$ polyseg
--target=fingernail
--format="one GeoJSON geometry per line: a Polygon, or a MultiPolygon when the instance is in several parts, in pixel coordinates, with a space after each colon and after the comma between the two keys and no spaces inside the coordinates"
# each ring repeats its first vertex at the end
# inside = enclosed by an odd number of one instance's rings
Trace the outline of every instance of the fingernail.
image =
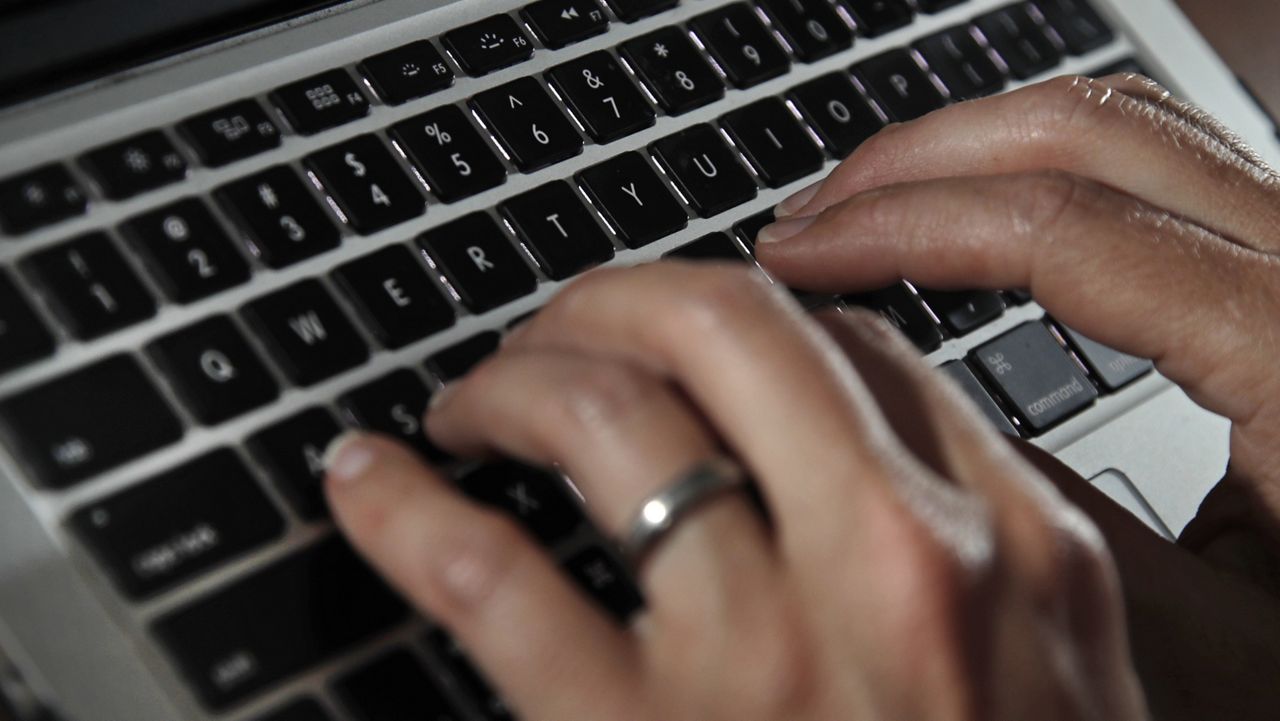
{"type": "Polygon", "coordinates": [[[441,407],[456,393],[457,382],[450,382],[445,384],[431,396],[428,405],[428,412],[434,411],[441,407]]]}
{"type": "Polygon", "coordinates": [[[767,244],[781,242],[793,237],[805,230],[816,221],[817,216],[807,216],[782,220],[764,227],[758,234],[756,240],[757,244],[767,244]]]}
{"type": "Polygon", "coordinates": [[[356,431],[349,431],[331,441],[322,458],[328,477],[339,483],[351,483],[361,478],[376,460],[376,452],[366,440],[366,435],[356,431]]]}
{"type": "Polygon", "coordinates": [[[800,190],[780,202],[775,208],[775,218],[780,219],[793,215],[809,203],[816,195],[825,181],[820,180],[800,190]]]}

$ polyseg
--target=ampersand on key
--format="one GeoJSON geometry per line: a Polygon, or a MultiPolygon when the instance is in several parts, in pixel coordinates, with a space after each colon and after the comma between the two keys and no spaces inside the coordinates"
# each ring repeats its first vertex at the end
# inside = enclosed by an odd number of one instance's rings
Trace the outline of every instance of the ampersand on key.
{"type": "Polygon", "coordinates": [[[602,80],[589,69],[583,69],[582,74],[589,88],[594,90],[601,88],[604,84],[602,80]]]}

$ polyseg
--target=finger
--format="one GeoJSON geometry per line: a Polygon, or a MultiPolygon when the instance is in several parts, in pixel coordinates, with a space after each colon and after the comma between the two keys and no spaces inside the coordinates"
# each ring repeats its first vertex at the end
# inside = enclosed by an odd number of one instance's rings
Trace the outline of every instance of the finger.
{"type": "Polygon", "coordinates": [[[838,351],[792,300],[770,286],[759,274],[737,268],[666,262],[633,268],[594,270],[559,294],[508,345],[521,348],[568,351],[624,360],[672,381],[690,397],[738,458],[745,462],[768,503],[782,548],[804,555],[802,548],[833,544],[845,536],[847,519],[830,508],[872,508],[883,489],[873,482],[850,482],[856,478],[873,478],[891,439],[867,392],[838,351]]]}
{"type": "Polygon", "coordinates": [[[1237,134],[1204,109],[1177,97],[1164,86],[1148,77],[1133,73],[1122,73],[1103,77],[1097,81],[1118,91],[1149,102],[1198,128],[1220,142],[1226,148],[1269,175],[1273,171],[1259,154],[1237,134]]]}
{"type": "MultiPolygon", "coordinates": [[[[495,452],[512,455],[540,465],[561,464],[586,498],[589,511],[608,534],[622,538],[642,502],[697,464],[720,454],[715,439],[690,405],[653,374],[616,362],[567,353],[507,349],[483,363],[441,396],[428,415],[427,427],[435,442],[461,455],[495,452]]],[[[703,636],[722,626],[743,628],[734,622],[771,595],[776,585],[774,555],[765,525],[745,494],[731,494],[713,500],[676,526],[641,569],[652,611],[661,619],[675,617],[681,629],[701,627],[703,636]]]]}
{"type": "Polygon", "coordinates": [[[880,188],[831,207],[788,240],[757,245],[757,258],[783,283],[816,291],[879,287],[904,276],[927,287],[1027,288],[1054,316],[1088,336],[1132,354],[1156,360],[1162,373],[1182,385],[1200,404],[1240,422],[1252,417],[1264,396],[1257,388],[1271,386],[1270,349],[1279,331],[1273,325],[1278,300],[1273,281],[1275,261],[1129,197],[1079,178],[1057,172],[982,178],[942,179],[880,188]]]}
{"type": "Polygon", "coordinates": [[[515,707],[530,718],[627,718],[638,695],[636,650],[630,638],[572,586],[551,560],[506,519],[467,502],[404,448],[386,439],[353,433],[336,441],[328,454],[326,489],[337,522],[355,545],[413,604],[445,625],[474,656],[515,707]]]}
{"type": "MultiPolygon", "coordinates": [[[[848,312],[823,312],[816,318],[847,355],[874,394],[879,407],[903,443],[940,478],[950,479],[963,489],[983,499],[983,505],[989,509],[1000,547],[1005,548],[1014,564],[1027,577],[1045,579],[1056,587],[1056,563],[1044,563],[1056,557],[1061,535],[1071,520],[1060,497],[986,420],[961,391],[923,361],[913,346],[884,320],[870,311],[855,309],[848,312]]],[[[962,537],[971,530],[957,526],[950,529],[960,544],[970,542],[962,537]]],[[[968,524],[973,521],[957,515],[948,520],[968,524]]]]}
{"type": "Polygon", "coordinates": [[[865,143],[824,182],[814,197],[791,214],[799,217],[813,214],[865,190],[886,185],[953,176],[978,176],[1055,169],[1085,177],[1122,190],[1253,247],[1276,248],[1275,227],[1280,224],[1280,202],[1276,202],[1276,175],[1244,159],[1215,136],[1151,103],[1085,77],[1061,77],[1006,94],[955,105],[911,122],[884,130],[865,143]]]}

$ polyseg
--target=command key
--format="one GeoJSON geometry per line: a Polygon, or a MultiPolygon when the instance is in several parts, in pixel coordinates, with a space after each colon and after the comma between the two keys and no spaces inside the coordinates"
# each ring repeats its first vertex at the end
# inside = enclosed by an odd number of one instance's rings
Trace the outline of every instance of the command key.
{"type": "Polygon", "coordinates": [[[1045,326],[1037,322],[1028,322],[976,349],[973,353],[977,365],[995,388],[999,390],[1026,426],[1034,433],[1040,433],[1091,405],[1099,395],[1090,380],[1045,326]]]}

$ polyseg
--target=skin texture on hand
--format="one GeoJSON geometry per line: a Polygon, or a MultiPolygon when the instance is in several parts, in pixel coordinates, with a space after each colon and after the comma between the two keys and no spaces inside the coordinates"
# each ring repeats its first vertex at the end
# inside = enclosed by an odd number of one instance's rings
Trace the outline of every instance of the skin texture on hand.
{"type": "Polygon", "coordinates": [[[1125,75],[1100,79],[1060,78],[1002,96],[950,108],[883,133],[864,145],[819,187],[780,206],[781,221],[762,232],[757,256],[770,272],[790,285],[821,290],[874,287],[904,276],[929,287],[1026,287],[1056,318],[1107,344],[1155,360],[1160,371],[1181,385],[1199,404],[1232,420],[1230,469],[1180,540],[1198,558],[1143,541],[1141,536],[1099,521],[1119,562],[1129,606],[1135,653],[1158,718],[1268,718],[1280,702],[1273,685],[1260,683],[1280,673],[1280,561],[1280,424],[1280,374],[1272,369],[1280,338],[1280,180],[1249,149],[1205,113],[1178,101],[1148,79],[1125,75]]]}
{"type": "Polygon", "coordinates": [[[673,263],[592,271],[565,289],[472,373],[438,393],[425,422],[433,441],[460,457],[506,456],[565,470],[582,492],[595,524],[616,538],[643,500],[710,456],[734,458],[756,482],[769,522],[745,493],[719,496],[681,521],[637,570],[649,606],[631,626],[618,625],[576,590],[544,552],[509,519],[468,501],[403,447],[373,436],[345,436],[331,450],[326,488],[338,525],[408,599],[448,629],[482,666],[522,718],[627,721],[901,721],[1137,721],[1141,719],[1274,719],[1280,618],[1266,540],[1276,538],[1280,485],[1275,455],[1280,376],[1267,367],[1280,343],[1280,284],[1275,283],[1280,213],[1275,176],[1219,124],[1140,77],[1066,78],[943,110],[870,139],[822,185],[781,207],[785,218],[761,234],[759,260],[786,286],[838,292],[874,289],[904,277],[933,288],[1028,288],[1054,316],[1101,342],[1149,358],[1205,406],[1232,419],[1232,472],[1188,532],[1186,548],[1165,543],[1048,455],[995,433],[963,396],[874,314],[827,311],[810,317],[782,290],[743,268],[673,263]]]}

